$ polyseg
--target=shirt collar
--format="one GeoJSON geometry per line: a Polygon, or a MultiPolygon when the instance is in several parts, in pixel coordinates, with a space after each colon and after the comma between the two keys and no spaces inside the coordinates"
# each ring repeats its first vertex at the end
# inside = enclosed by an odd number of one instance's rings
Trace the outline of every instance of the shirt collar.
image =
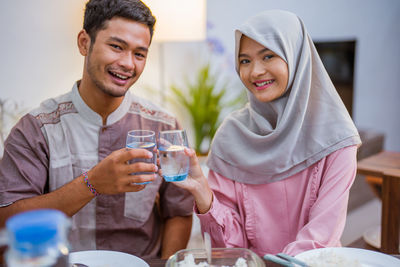
{"type": "MultiPolygon", "coordinates": [[[[78,88],[79,80],[73,85],[72,92],[72,101],[77,110],[81,116],[85,118],[89,122],[98,126],[103,126],[102,117],[97,113],[90,108],[84,101],[80,95],[78,88]]],[[[107,117],[106,125],[110,125],[120,120],[129,111],[130,105],[131,95],[129,91],[128,91],[119,107],[107,117]]]]}

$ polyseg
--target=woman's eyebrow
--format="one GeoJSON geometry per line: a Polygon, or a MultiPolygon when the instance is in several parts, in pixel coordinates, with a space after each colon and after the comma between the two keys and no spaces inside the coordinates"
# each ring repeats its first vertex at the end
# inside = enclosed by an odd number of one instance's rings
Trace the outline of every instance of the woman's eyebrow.
{"type": "MultiPolygon", "coordinates": [[[[258,54],[262,54],[266,52],[271,51],[271,50],[267,48],[265,48],[261,49],[261,50],[256,53],[258,54]]],[[[240,53],[238,56],[239,58],[242,57],[249,57],[248,55],[244,53],[240,53]]]]}
{"type": "Polygon", "coordinates": [[[266,52],[271,51],[270,49],[266,48],[265,48],[261,50],[256,54],[262,54],[266,52]]]}

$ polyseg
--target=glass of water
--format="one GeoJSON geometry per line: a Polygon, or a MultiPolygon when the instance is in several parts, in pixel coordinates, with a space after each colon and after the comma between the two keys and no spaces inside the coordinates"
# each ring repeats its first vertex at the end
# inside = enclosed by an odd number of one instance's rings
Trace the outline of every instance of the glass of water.
{"type": "MultiPolygon", "coordinates": [[[[129,163],[130,164],[137,162],[142,162],[151,163],[156,165],[157,163],[156,139],[155,132],[150,130],[132,130],[128,132],[126,142],[126,147],[130,149],[145,149],[153,153],[153,158],[138,158],[130,160],[129,163]]],[[[136,172],[131,175],[142,174],[150,174],[153,172],[136,172]]],[[[146,184],[151,182],[145,182],[143,183],[135,183],[138,184],[146,184]]]]}
{"type": "Polygon", "coordinates": [[[161,131],[159,134],[159,140],[158,145],[160,161],[160,166],[162,170],[162,175],[164,179],[168,182],[181,181],[187,178],[189,167],[189,157],[185,153],[183,148],[188,147],[188,143],[186,134],[185,130],[171,130],[169,131],[161,131]]]}

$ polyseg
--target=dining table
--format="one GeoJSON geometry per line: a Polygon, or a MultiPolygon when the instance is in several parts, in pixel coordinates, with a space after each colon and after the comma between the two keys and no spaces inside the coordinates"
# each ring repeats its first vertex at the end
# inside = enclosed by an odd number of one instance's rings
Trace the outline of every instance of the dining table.
{"type": "MultiPolygon", "coordinates": [[[[146,261],[149,265],[151,267],[165,267],[167,260],[163,259],[150,259],[146,261]]],[[[281,267],[283,266],[269,261],[267,261],[263,260],[266,266],[267,267],[281,267]]],[[[400,259],[400,254],[396,254],[394,255],[390,255],[397,258],[400,259]]]]}
{"type": "MultiPolygon", "coordinates": [[[[159,259],[149,259],[151,260],[147,260],[147,264],[148,263],[150,267],[165,267],[167,260],[159,259]]],[[[266,267],[282,267],[282,265],[272,262],[268,261],[268,262],[264,260],[266,267]]],[[[400,259],[400,254],[399,257],[400,259]]]]}
{"type": "MultiPolygon", "coordinates": [[[[167,259],[153,258],[151,259],[147,259],[145,260],[148,264],[151,267],[165,267],[166,265],[167,259]]],[[[268,261],[268,262],[264,260],[266,267],[281,267],[281,265],[274,263],[268,261]]],[[[3,260],[5,259],[1,256],[3,256],[4,251],[4,246],[2,250],[1,252],[3,252],[3,253],[0,253],[0,267],[6,267],[6,266],[3,260]]],[[[400,254],[393,254],[395,255],[390,255],[397,258],[400,260],[400,254]]]]}
{"type": "Polygon", "coordinates": [[[389,254],[399,254],[400,224],[400,152],[392,151],[383,151],[373,155],[357,162],[357,173],[363,175],[377,178],[382,181],[381,196],[382,200],[381,235],[381,242],[380,251],[389,254]]]}

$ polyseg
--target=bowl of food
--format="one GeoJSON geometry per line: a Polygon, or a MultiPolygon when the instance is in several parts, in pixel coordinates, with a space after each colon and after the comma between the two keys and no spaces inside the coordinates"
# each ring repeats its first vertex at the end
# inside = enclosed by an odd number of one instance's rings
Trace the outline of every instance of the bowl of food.
{"type": "Polygon", "coordinates": [[[400,260],[390,255],[370,250],[364,249],[345,247],[328,247],[324,248],[319,248],[306,251],[296,255],[295,258],[299,259],[307,263],[309,266],[314,267],[339,266],[337,267],[346,266],[356,267],[367,266],[382,266],[389,267],[400,266],[400,260]]]}
{"type": "Polygon", "coordinates": [[[210,264],[207,260],[207,254],[205,249],[186,249],[178,251],[173,255],[169,258],[166,264],[167,267],[176,267],[217,266],[242,267],[265,267],[264,261],[256,254],[249,249],[241,248],[213,248],[211,251],[211,260],[210,264]]]}

